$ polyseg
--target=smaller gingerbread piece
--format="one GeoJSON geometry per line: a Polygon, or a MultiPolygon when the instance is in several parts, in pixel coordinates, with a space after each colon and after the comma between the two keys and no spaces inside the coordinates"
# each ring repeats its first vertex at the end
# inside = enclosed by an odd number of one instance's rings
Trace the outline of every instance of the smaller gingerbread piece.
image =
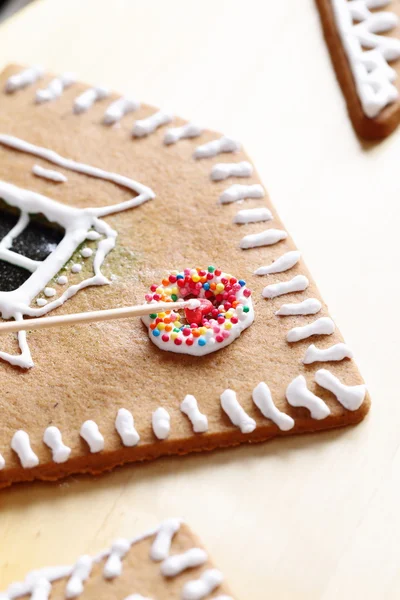
{"type": "Polygon", "coordinates": [[[379,139],[388,136],[400,123],[400,96],[399,92],[400,52],[399,24],[400,6],[396,0],[316,0],[320,13],[325,37],[336,73],[343,92],[354,128],[361,137],[368,139],[379,139]]]}
{"type": "Polygon", "coordinates": [[[12,600],[20,598],[35,600],[58,600],[80,598],[84,600],[194,600],[234,600],[229,591],[222,573],[213,566],[206,551],[188,527],[178,519],[169,519],[162,522],[158,527],[132,538],[119,538],[114,541],[110,548],[94,556],[81,555],[72,566],[53,566],[29,572],[23,582],[12,583],[5,592],[0,593],[1,600],[12,600]]]}

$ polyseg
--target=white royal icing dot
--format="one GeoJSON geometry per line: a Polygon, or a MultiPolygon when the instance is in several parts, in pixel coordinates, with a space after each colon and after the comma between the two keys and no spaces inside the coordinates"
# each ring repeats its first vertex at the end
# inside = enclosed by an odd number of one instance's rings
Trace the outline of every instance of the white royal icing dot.
{"type": "Polygon", "coordinates": [[[91,257],[93,253],[93,250],[90,248],[86,247],[81,250],[81,253],[82,257],[87,258],[91,257]]]}
{"type": "Polygon", "coordinates": [[[52,297],[56,295],[56,291],[55,289],[50,287],[46,287],[43,292],[45,296],[49,298],[52,297]]]}
{"type": "Polygon", "coordinates": [[[64,285],[68,283],[68,277],[64,275],[62,275],[57,279],[57,283],[60,285],[64,285]]]}
{"type": "Polygon", "coordinates": [[[82,265],[80,264],[73,264],[71,268],[71,272],[74,273],[78,273],[82,271],[82,265]]]}

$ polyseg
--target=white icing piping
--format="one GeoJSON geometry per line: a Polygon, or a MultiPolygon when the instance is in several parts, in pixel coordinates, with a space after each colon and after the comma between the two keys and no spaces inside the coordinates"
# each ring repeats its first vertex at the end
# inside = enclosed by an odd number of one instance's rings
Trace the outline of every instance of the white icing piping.
{"type": "Polygon", "coordinates": [[[163,576],[171,578],[181,574],[181,573],[190,568],[201,566],[206,562],[208,558],[207,554],[203,549],[197,548],[192,548],[181,554],[172,555],[165,559],[161,565],[161,572],[163,576]]]}
{"type": "Polygon", "coordinates": [[[43,438],[44,443],[52,450],[52,455],[53,461],[59,464],[67,461],[71,453],[71,449],[63,443],[61,431],[57,427],[53,426],[49,426],[45,431],[43,438]]]}
{"type": "Polygon", "coordinates": [[[110,91],[106,88],[102,86],[96,86],[85,91],[75,99],[73,106],[73,112],[76,114],[80,114],[86,112],[96,102],[102,100],[106,98],[110,95],[110,91]]]}
{"type": "Polygon", "coordinates": [[[24,430],[19,430],[14,433],[11,443],[11,447],[18,456],[20,460],[21,464],[24,469],[36,467],[39,463],[39,460],[37,456],[33,451],[30,444],[30,440],[29,436],[24,430]]]}
{"type": "Polygon", "coordinates": [[[56,183],[63,183],[68,181],[67,177],[63,174],[55,170],[46,169],[37,164],[32,167],[32,173],[37,176],[52,181],[56,183]]]}
{"type": "Polygon", "coordinates": [[[271,284],[267,286],[263,289],[262,296],[265,298],[272,299],[276,297],[290,293],[299,292],[305,291],[309,285],[309,280],[303,275],[298,275],[289,281],[276,283],[277,284],[271,284]]]}
{"type": "Polygon", "coordinates": [[[36,103],[40,103],[38,104],[49,102],[61,97],[63,91],[72,85],[76,82],[76,78],[75,74],[67,72],[51,80],[46,88],[37,90],[36,95],[36,103]]]}
{"type": "Polygon", "coordinates": [[[91,420],[87,420],[82,424],[80,432],[81,437],[85,440],[89,447],[91,453],[98,453],[104,449],[104,438],[100,432],[98,426],[95,422],[91,420]]]}
{"type": "Polygon", "coordinates": [[[118,412],[115,423],[115,427],[119,435],[124,446],[128,447],[132,447],[137,445],[140,441],[140,437],[134,426],[134,420],[133,416],[127,409],[121,408],[118,412]]]}
{"type": "Polygon", "coordinates": [[[381,112],[384,107],[396,100],[400,96],[393,82],[396,78],[396,71],[389,66],[387,61],[395,60],[400,57],[400,40],[379,34],[391,31],[398,24],[398,17],[392,12],[371,12],[370,9],[381,8],[389,4],[391,0],[359,0],[350,2],[346,0],[331,0],[337,27],[351,69],[362,108],[367,117],[374,118],[381,112]]]}
{"type": "Polygon", "coordinates": [[[180,406],[181,411],[188,416],[191,422],[195,433],[202,433],[208,431],[208,421],[207,416],[201,413],[198,407],[196,398],[192,395],[186,395],[180,406]]]}
{"type": "Polygon", "coordinates": [[[240,248],[245,249],[253,248],[257,247],[273,245],[287,238],[287,233],[282,230],[273,229],[269,229],[262,232],[248,235],[242,238],[240,244],[240,248]]]}
{"type": "Polygon", "coordinates": [[[12,93],[16,91],[24,88],[35,83],[41,78],[42,78],[44,73],[44,69],[40,66],[33,66],[9,77],[5,85],[5,91],[8,93],[12,93]]]}
{"type": "Polygon", "coordinates": [[[69,599],[75,598],[82,594],[84,587],[84,583],[88,578],[92,570],[93,564],[93,560],[89,555],[84,555],[79,558],[74,566],[69,579],[66,586],[65,595],[66,598],[69,599]]]}
{"type": "Polygon", "coordinates": [[[158,128],[171,122],[173,118],[172,114],[165,112],[160,110],[152,115],[144,119],[136,121],[132,130],[132,135],[135,137],[144,137],[156,131],[158,128]]]}
{"type": "Polygon", "coordinates": [[[290,251],[285,253],[279,257],[272,263],[270,265],[258,268],[254,273],[256,275],[262,275],[273,274],[283,272],[288,270],[292,268],[297,264],[301,257],[301,252],[297,251],[290,251]]]}
{"type": "Polygon", "coordinates": [[[170,416],[166,409],[160,406],[152,415],[152,425],[153,431],[156,437],[160,440],[164,440],[168,438],[170,433],[170,416]]]}
{"type": "Polygon", "coordinates": [[[233,223],[240,224],[254,223],[259,222],[268,221],[272,219],[272,214],[270,210],[266,208],[253,208],[255,209],[241,210],[237,213],[233,219],[233,223]]]}
{"type": "Polygon", "coordinates": [[[275,312],[275,315],[281,316],[302,315],[312,315],[316,314],[321,310],[322,306],[321,302],[315,298],[309,298],[299,303],[295,303],[283,304],[279,310],[275,312]]]}
{"type": "Polygon", "coordinates": [[[339,379],[326,369],[320,369],[315,374],[315,380],[318,385],[328,390],[335,395],[337,399],[344,408],[351,411],[358,410],[364,401],[366,393],[366,387],[364,384],[351,386],[343,384],[339,379]]]}
{"type": "Polygon", "coordinates": [[[220,399],[222,408],[233,424],[239,428],[243,434],[252,433],[256,428],[256,423],[245,411],[237,399],[236,393],[232,389],[227,389],[221,394],[220,399]]]}
{"type": "Polygon", "coordinates": [[[221,181],[226,179],[230,177],[250,177],[253,172],[253,166],[247,161],[243,161],[238,163],[219,163],[213,166],[210,174],[211,180],[216,181],[221,181]]]}
{"type": "Polygon", "coordinates": [[[118,122],[126,115],[140,108],[140,103],[130,98],[126,97],[121,97],[110,104],[106,110],[103,119],[103,123],[107,125],[112,125],[118,122]]]}
{"type": "Polygon", "coordinates": [[[5,466],[5,461],[4,457],[0,454],[0,470],[3,470],[5,466]]]}
{"type": "Polygon", "coordinates": [[[175,535],[180,529],[181,521],[174,519],[169,519],[164,521],[158,530],[150,551],[150,558],[154,561],[158,562],[163,561],[169,556],[172,540],[175,535]]]}
{"type": "Polygon", "coordinates": [[[232,138],[223,135],[220,139],[211,141],[202,145],[197,147],[194,152],[193,156],[197,159],[207,158],[214,157],[221,153],[240,151],[242,145],[236,140],[232,138]]]}
{"type": "Polygon", "coordinates": [[[105,579],[113,579],[121,575],[123,566],[122,564],[122,560],[126,555],[130,549],[131,545],[128,539],[121,538],[117,540],[112,544],[111,548],[110,553],[106,562],[103,569],[103,575],[105,579]]]}
{"type": "Polygon", "coordinates": [[[279,410],[275,405],[269,388],[265,382],[260,382],[254,389],[252,395],[254,402],[264,416],[272,421],[283,431],[287,431],[293,428],[295,423],[293,418],[279,410]]]}
{"type": "Polygon", "coordinates": [[[304,364],[311,364],[315,362],[340,361],[346,358],[353,359],[353,354],[350,348],[344,343],[339,343],[325,349],[319,349],[313,344],[308,347],[305,354],[303,361],[304,364]]]}
{"type": "Polygon", "coordinates": [[[203,128],[192,123],[188,123],[180,127],[172,128],[167,130],[164,137],[164,144],[169,145],[174,144],[178,141],[182,139],[188,139],[197,137],[201,135],[204,130],[203,128]]]}
{"type": "Polygon", "coordinates": [[[263,187],[259,184],[248,185],[238,184],[234,184],[231,186],[220,195],[219,200],[220,204],[225,204],[237,202],[247,199],[257,199],[265,197],[265,191],[263,187]]]}
{"type": "Polygon", "coordinates": [[[223,575],[218,569],[210,569],[202,573],[199,579],[187,582],[183,587],[181,596],[182,600],[201,600],[213,592],[218,587],[223,583],[223,575]]]}
{"type": "Polygon", "coordinates": [[[304,376],[298,375],[288,386],[286,390],[286,398],[290,405],[294,407],[304,407],[309,410],[312,418],[318,420],[323,420],[330,414],[330,410],[326,403],[309,390],[304,376]]]}
{"type": "Polygon", "coordinates": [[[334,333],[335,329],[335,325],[332,319],[328,317],[322,317],[311,323],[301,327],[297,327],[290,330],[287,334],[286,338],[288,342],[297,342],[301,340],[305,339],[314,335],[330,335],[334,333]]]}

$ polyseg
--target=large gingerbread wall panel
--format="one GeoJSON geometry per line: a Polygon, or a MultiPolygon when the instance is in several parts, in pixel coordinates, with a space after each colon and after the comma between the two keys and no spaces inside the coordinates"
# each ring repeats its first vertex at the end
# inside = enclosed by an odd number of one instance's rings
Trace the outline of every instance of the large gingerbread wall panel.
{"type": "Polygon", "coordinates": [[[279,218],[247,155],[236,140],[207,130],[134,100],[109,93],[105,87],[78,84],[70,73],[56,78],[37,70],[11,66],[0,79],[0,310],[4,319],[21,319],[192,297],[212,306],[203,313],[156,312],[147,318],[108,322],[0,336],[0,351],[2,379],[0,445],[1,460],[0,485],[32,479],[56,479],[75,472],[99,472],[127,462],[265,440],[276,436],[321,430],[358,423],[368,411],[370,401],[351,355],[298,251],[279,218]]]}
{"type": "Polygon", "coordinates": [[[400,119],[400,2],[396,0],[316,0],[320,14],[325,38],[329,49],[336,74],[346,100],[348,111],[354,127],[358,134],[365,139],[378,139],[386,137],[398,126],[400,119]]]}

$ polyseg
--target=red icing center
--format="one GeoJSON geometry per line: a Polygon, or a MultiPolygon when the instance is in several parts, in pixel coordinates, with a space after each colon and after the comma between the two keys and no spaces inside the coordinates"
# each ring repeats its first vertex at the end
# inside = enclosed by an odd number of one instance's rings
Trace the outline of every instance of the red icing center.
{"type": "Polygon", "coordinates": [[[188,323],[194,323],[200,326],[204,317],[210,314],[214,307],[212,303],[208,299],[204,298],[199,298],[200,306],[194,309],[187,307],[184,310],[186,319],[188,323]]]}

